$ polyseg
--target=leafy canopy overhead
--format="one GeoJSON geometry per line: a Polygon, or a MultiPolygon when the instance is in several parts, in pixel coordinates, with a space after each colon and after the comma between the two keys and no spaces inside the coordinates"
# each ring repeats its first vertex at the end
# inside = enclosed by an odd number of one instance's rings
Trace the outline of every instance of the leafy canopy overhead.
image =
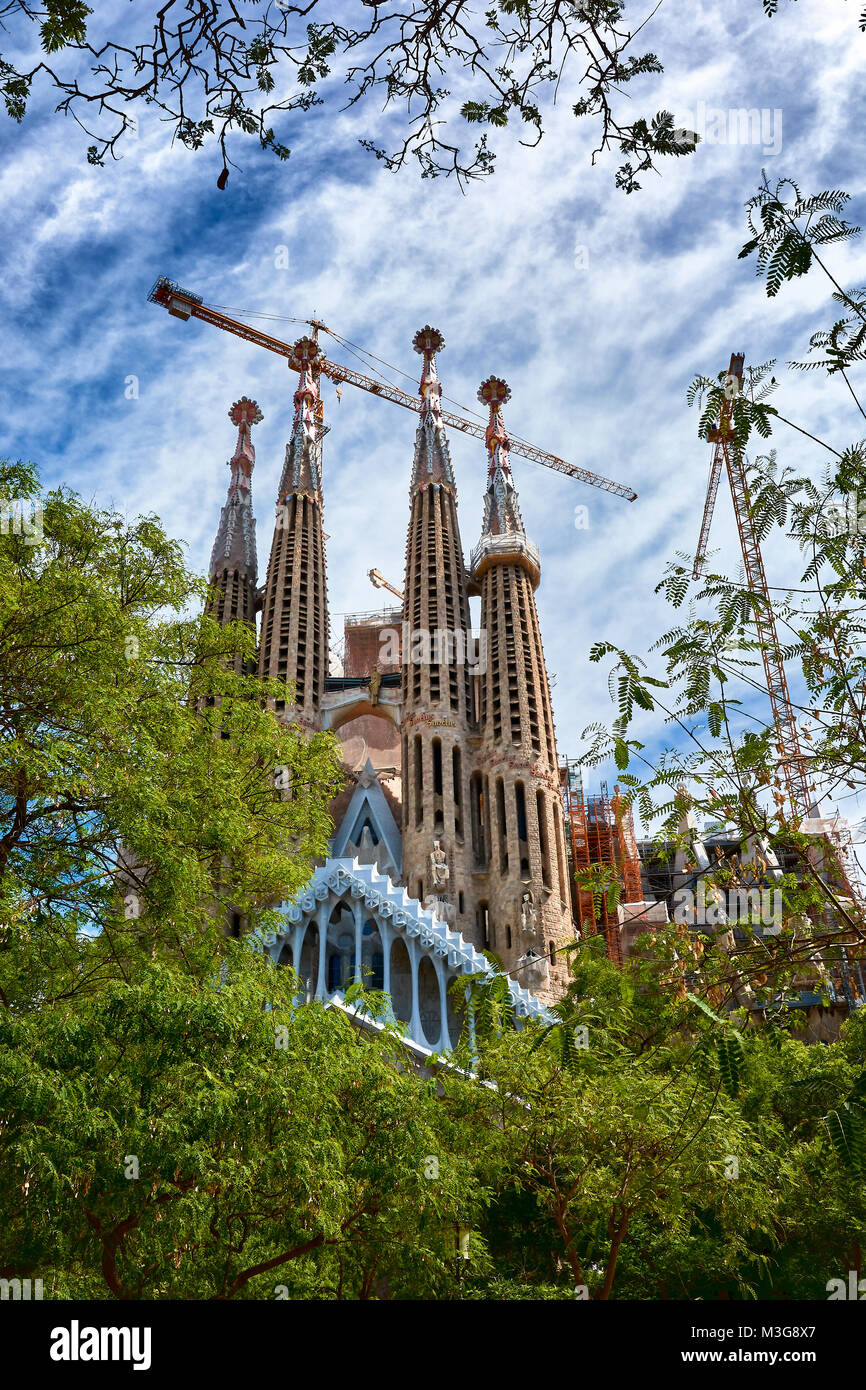
{"type": "Polygon", "coordinates": [[[344,5],[284,0],[174,0],[106,15],[78,0],[46,0],[42,9],[22,0],[0,0],[0,18],[6,29],[6,53],[0,60],[0,85],[9,117],[21,122],[38,82],[53,85],[59,96],[58,111],[71,115],[92,139],[87,158],[95,165],[116,154],[124,136],[134,131],[143,111],[153,108],[175,137],[192,150],[216,140],[224,158],[219,187],[228,179],[229,142],[237,133],[252,136],[283,161],[291,154],[273,124],[288,113],[301,117],[318,105],[363,105],[394,110],[392,145],[367,137],[360,143],[393,170],[414,158],[423,177],[453,174],[461,181],[491,173],[496,159],[491,137],[514,122],[528,145],[536,145],[543,134],[543,108],[558,96],[568,101],[577,117],[592,119],[598,137],[594,156],[611,149],[627,157],[616,176],[617,185],[630,193],[659,156],[691,154],[698,136],[675,129],[672,114],[626,115],[624,89],[637,79],[659,75],[663,66],[653,51],[634,51],[633,43],[656,11],[613,0],[495,0],[485,9],[457,0],[405,6],[397,0],[363,0],[344,5]],[[468,151],[456,130],[462,122],[480,129],[479,139],[468,151]]]}

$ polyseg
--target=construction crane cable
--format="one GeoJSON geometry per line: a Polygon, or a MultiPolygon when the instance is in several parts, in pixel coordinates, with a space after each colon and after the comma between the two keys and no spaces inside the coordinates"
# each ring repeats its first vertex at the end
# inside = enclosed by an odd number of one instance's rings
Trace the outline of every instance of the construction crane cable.
{"type": "Polygon", "coordinates": [[[255,317],[274,321],[298,324],[310,323],[308,319],[271,314],[264,311],[257,311],[214,303],[207,301],[203,301],[203,307],[220,312],[230,314],[235,314],[241,317],[255,317]]]}
{"type": "Polygon", "coordinates": [[[403,369],[380,358],[368,350],[337,333],[332,330],[327,330],[334,339],[343,346],[350,350],[355,350],[354,355],[362,354],[366,357],[384,367],[401,375],[414,383],[416,379],[416,375],[411,374],[403,369]]]}
{"type": "MultiPolygon", "coordinates": [[[[377,379],[381,379],[383,383],[393,387],[394,389],[401,390],[395,382],[389,381],[380,373],[371,368],[368,363],[360,353],[365,350],[355,351],[353,346],[349,345],[348,341],[340,339],[335,334],[331,334],[352,356],[356,358],[367,371],[373,373],[377,379]]],[[[397,367],[391,370],[400,371],[397,367]]],[[[372,357],[372,353],[367,355],[372,357]]],[[[409,375],[404,372],[403,375],[409,375]]]]}
{"type": "MultiPolygon", "coordinates": [[[[309,319],[274,314],[204,301],[204,307],[226,313],[232,313],[244,317],[252,317],[275,322],[283,322],[295,324],[309,324],[309,319]]],[[[414,375],[395,365],[384,360],[324,325],[320,325],[321,329],[345,347],[355,349],[381,365],[414,382],[414,375]]],[[[826,443],[786,418],[774,409],[775,418],[810,438],[840,459],[844,456],[826,443]]],[[[486,418],[471,407],[443,394],[442,398],[465,413],[480,419],[486,418]]],[[[516,443],[527,443],[515,435],[509,437],[516,443]]]]}
{"type": "MultiPolygon", "coordinates": [[[[262,328],[234,319],[220,310],[206,305],[200,297],[164,277],[159,278],[150,292],[150,301],[161,305],[176,317],[184,319],[194,317],[284,357],[291,363],[294,353],[293,345],[277,338],[262,328]]],[[[574,465],[515,436],[511,440],[513,452],[553,470],[630,501],[636,500],[637,494],[627,486],[574,465]]],[[[380,396],[417,413],[421,411],[423,403],[419,395],[410,393],[391,383],[360,372],[322,357],[318,364],[318,370],[337,385],[345,382],[380,396]]],[[[443,410],[441,414],[441,423],[483,440],[487,437],[482,421],[443,410]]],[[[336,337],[324,324],[314,320],[290,320],[294,322],[310,323],[336,337]]]]}
{"type": "MultiPolygon", "coordinates": [[[[364,358],[383,366],[414,383],[416,379],[414,375],[378,356],[324,325],[320,325],[321,330],[350,352],[367,370],[371,370],[364,358]]],[[[307,325],[311,320],[271,314],[206,302],[204,307],[227,313],[235,313],[242,316],[259,318],[273,321],[307,325]]],[[[486,417],[475,409],[443,393],[442,399],[462,412],[482,422],[486,422],[486,417]]],[[[530,442],[510,431],[509,438],[518,451],[533,447],[530,442]]],[[[523,454],[524,459],[539,466],[546,466],[541,461],[523,454]]],[[[374,372],[376,376],[395,389],[400,390],[395,383],[374,372]]]]}
{"type": "MultiPolygon", "coordinates": [[[[326,333],[342,346],[353,352],[363,366],[368,365],[359,354],[400,375],[414,383],[416,379],[415,375],[381,358],[356,343],[324,325],[320,325],[321,331],[326,333]]],[[[266,313],[213,303],[206,301],[204,307],[227,313],[234,313],[242,317],[255,317],[276,322],[283,322],[299,324],[308,324],[311,320],[266,313]]],[[[486,416],[456,399],[443,394],[442,399],[464,412],[486,422],[486,416]]],[[[526,443],[516,436],[512,436],[515,442],[526,443]]]]}
{"type": "MultiPolygon", "coordinates": [[[[353,348],[362,353],[371,360],[399,374],[414,383],[416,376],[395,365],[390,363],[338,334],[332,330],[326,330],[337,342],[348,348],[353,348]]],[[[486,422],[487,417],[481,413],[453,398],[448,397],[444,393],[441,398],[465,413],[474,416],[479,420],[486,422]]]]}

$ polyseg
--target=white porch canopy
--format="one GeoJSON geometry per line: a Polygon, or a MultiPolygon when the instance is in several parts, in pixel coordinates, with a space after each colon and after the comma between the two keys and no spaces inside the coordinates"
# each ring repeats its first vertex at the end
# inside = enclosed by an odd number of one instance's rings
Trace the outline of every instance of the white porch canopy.
{"type": "MultiPolygon", "coordinates": [[[[342,1001],[345,987],[364,976],[369,986],[390,995],[394,1017],[406,1023],[411,1041],[434,1052],[450,1052],[460,1036],[461,1019],[447,988],[453,979],[477,973],[493,976],[496,972],[484,956],[387,877],[370,865],[347,859],[330,859],[316,870],[309,885],[296,901],[282,905],[287,929],[264,942],[276,964],[291,964],[301,979],[304,999],[342,1001]]],[[[509,987],[518,1028],[527,1017],[553,1021],[532,992],[512,982],[509,987]]]]}

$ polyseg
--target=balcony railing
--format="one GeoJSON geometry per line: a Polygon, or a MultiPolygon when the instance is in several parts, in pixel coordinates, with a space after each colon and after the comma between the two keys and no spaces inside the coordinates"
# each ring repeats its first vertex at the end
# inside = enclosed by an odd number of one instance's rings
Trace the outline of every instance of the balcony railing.
{"type": "Polygon", "coordinates": [[[403,612],[402,606],[364,612],[343,614],[345,626],[368,625],[385,625],[398,623],[402,620],[403,612]]]}
{"type": "Polygon", "coordinates": [[[524,536],[517,533],[508,533],[504,535],[484,537],[472,551],[470,557],[470,572],[474,572],[485,557],[523,555],[536,570],[540,572],[541,564],[539,549],[524,536]]]}

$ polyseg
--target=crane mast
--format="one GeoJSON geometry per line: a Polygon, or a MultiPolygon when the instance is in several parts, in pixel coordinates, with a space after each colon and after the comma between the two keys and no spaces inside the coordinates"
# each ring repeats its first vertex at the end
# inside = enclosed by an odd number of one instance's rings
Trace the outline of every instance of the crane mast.
{"type": "MultiPolygon", "coordinates": [[[[294,346],[205,305],[200,297],[161,277],[149,293],[149,300],[166,308],[171,315],[185,320],[194,317],[291,360],[294,346]]],[[[511,452],[570,477],[631,501],[638,496],[631,488],[574,465],[519,438],[509,436],[511,452]]],[[[347,383],[413,411],[421,412],[421,396],[414,396],[398,387],[358,372],[322,357],[316,362],[316,370],[338,385],[347,383]]],[[[443,409],[440,416],[446,425],[481,440],[486,439],[486,425],[443,409]]],[[[318,330],[329,331],[321,320],[308,320],[317,337],[318,330]]]]}
{"type": "Polygon", "coordinates": [[[693,578],[699,578],[703,569],[716,497],[723,467],[728,476],[748,588],[759,599],[754,609],[754,619],[759,641],[786,789],[794,814],[808,819],[811,802],[798,730],[790,698],[772,606],[758,538],[753,524],[744,460],[736,444],[736,433],[732,424],[733,406],[743,380],[744,355],[732,354],[730,362],[719,426],[709,432],[708,437],[714,448],[700,534],[694,563],[693,578]]]}

